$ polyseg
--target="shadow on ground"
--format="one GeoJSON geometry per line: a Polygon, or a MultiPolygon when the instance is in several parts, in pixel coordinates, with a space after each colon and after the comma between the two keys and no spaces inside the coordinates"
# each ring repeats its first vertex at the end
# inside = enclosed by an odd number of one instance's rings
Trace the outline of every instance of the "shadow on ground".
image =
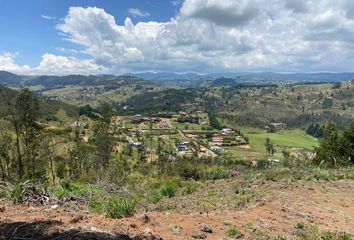
{"type": "Polygon", "coordinates": [[[108,233],[89,231],[85,231],[78,229],[73,229],[64,231],[59,228],[63,223],[59,221],[53,221],[49,220],[47,221],[23,222],[12,222],[0,221],[0,239],[9,239],[34,240],[41,239],[50,240],[65,240],[72,239],[77,240],[86,239],[97,240],[95,239],[112,240],[135,240],[146,239],[139,236],[132,238],[127,235],[128,234],[118,233],[114,234],[108,233]]]}

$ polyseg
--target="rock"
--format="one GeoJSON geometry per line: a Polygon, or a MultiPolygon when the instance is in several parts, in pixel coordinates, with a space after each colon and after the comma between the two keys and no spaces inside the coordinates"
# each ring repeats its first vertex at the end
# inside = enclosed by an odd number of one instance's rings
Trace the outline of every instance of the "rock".
{"type": "Polygon", "coordinates": [[[151,221],[150,217],[148,215],[144,214],[143,215],[141,218],[143,222],[143,223],[147,223],[151,221]]]}
{"type": "Polygon", "coordinates": [[[130,227],[135,228],[137,228],[137,225],[135,223],[131,223],[130,226],[130,227]]]}
{"type": "Polygon", "coordinates": [[[198,231],[197,231],[192,234],[192,238],[197,239],[206,239],[207,237],[207,236],[204,232],[198,231]]]}
{"type": "Polygon", "coordinates": [[[202,224],[200,228],[200,231],[207,233],[212,233],[213,232],[211,224],[202,224]]]}
{"type": "Polygon", "coordinates": [[[51,209],[55,209],[58,208],[58,205],[53,205],[52,204],[51,209]]]}

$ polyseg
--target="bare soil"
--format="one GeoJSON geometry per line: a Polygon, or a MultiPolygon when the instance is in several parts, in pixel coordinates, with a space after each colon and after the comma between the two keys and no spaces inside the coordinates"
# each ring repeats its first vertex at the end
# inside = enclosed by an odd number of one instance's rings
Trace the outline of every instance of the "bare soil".
{"type": "MultiPolygon", "coordinates": [[[[261,183],[256,186],[258,197],[239,210],[231,206],[227,206],[211,208],[195,205],[198,201],[203,203],[204,193],[206,189],[202,188],[188,197],[178,197],[169,199],[170,203],[175,202],[174,208],[162,212],[154,211],[137,213],[134,217],[116,220],[107,218],[104,216],[91,213],[86,205],[70,204],[41,206],[37,207],[23,205],[15,205],[5,200],[0,200],[0,239],[172,239],[236,239],[228,236],[228,230],[232,227],[244,235],[239,239],[271,239],[277,236],[285,236],[289,239],[296,239],[294,232],[299,224],[315,226],[322,230],[329,230],[335,232],[346,232],[354,235],[354,181],[337,181],[331,182],[261,183]],[[208,223],[212,231],[203,231],[203,227],[208,223]]],[[[207,183],[214,192],[217,188],[221,193],[225,188],[226,198],[229,190],[226,186],[234,183],[229,181],[222,180],[213,182],[213,184],[207,183]]]]}

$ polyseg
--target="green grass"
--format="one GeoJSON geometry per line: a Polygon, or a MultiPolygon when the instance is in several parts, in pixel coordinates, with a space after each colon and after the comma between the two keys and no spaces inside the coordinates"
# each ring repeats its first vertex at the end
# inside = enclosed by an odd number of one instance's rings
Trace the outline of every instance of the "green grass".
{"type": "Polygon", "coordinates": [[[172,122],[172,127],[180,130],[196,130],[201,131],[203,127],[207,127],[205,125],[201,125],[188,123],[184,123],[172,122]]]}
{"type": "Polygon", "coordinates": [[[136,202],[133,200],[124,197],[118,196],[117,196],[110,198],[107,202],[105,209],[106,215],[111,218],[118,219],[125,217],[128,217],[133,216],[136,211],[136,202]]]}
{"type": "Polygon", "coordinates": [[[241,232],[234,227],[231,227],[231,228],[227,230],[227,236],[231,238],[241,238],[243,235],[241,232]]]}
{"type": "Polygon", "coordinates": [[[264,144],[267,137],[269,137],[274,145],[276,150],[275,157],[281,157],[281,150],[284,148],[291,152],[295,152],[302,149],[309,150],[313,150],[318,144],[318,140],[308,135],[302,130],[297,129],[295,130],[282,130],[277,133],[252,132],[245,135],[249,137],[249,141],[251,148],[249,149],[244,149],[238,146],[234,147],[225,147],[226,152],[230,157],[242,159],[250,159],[254,158],[258,159],[266,155],[266,152],[264,144]]]}
{"type": "Polygon", "coordinates": [[[264,152],[265,150],[264,143],[266,138],[268,137],[272,140],[273,144],[277,147],[300,148],[304,149],[311,150],[318,144],[318,140],[308,135],[302,130],[283,130],[277,133],[268,133],[250,134],[246,134],[250,139],[251,148],[259,152],[264,152]]]}

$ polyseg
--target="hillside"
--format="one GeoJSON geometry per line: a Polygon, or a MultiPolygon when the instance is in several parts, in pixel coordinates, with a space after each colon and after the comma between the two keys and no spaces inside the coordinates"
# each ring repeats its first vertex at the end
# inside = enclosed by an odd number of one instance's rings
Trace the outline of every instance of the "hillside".
{"type": "Polygon", "coordinates": [[[215,83],[223,85],[221,79],[228,79],[225,85],[235,85],[234,81],[238,84],[258,84],[281,83],[297,83],[316,82],[323,83],[330,82],[328,83],[345,81],[354,79],[354,73],[350,72],[338,73],[328,73],[324,72],[320,73],[286,73],[264,72],[255,73],[239,72],[212,73],[208,74],[186,73],[182,74],[167,72],[147,72],[143,73],[136,73],[126,74],[128,75],[142,78],[146,80],[156,81],[161,83],[185,86],[209,86],[215,83]]]}
{"type": "MultiPolygon", "coordinates": [[[[77,116],[78,111],[78,107],[67,104],[59,101],[44,99],[45,98],[40,98],[40,109],[41,117],[45,119],[46,118],[56,115],[59,110],[64,110],[64,111],[68,116],[73,117],[77,116]]],[[[7,116],[8,112],[6,108],[7,103],[10,102],[14,101],[14,100],[18,94],[18,91],[7,88],[0,85],[0,117],[7,116]]]]}

